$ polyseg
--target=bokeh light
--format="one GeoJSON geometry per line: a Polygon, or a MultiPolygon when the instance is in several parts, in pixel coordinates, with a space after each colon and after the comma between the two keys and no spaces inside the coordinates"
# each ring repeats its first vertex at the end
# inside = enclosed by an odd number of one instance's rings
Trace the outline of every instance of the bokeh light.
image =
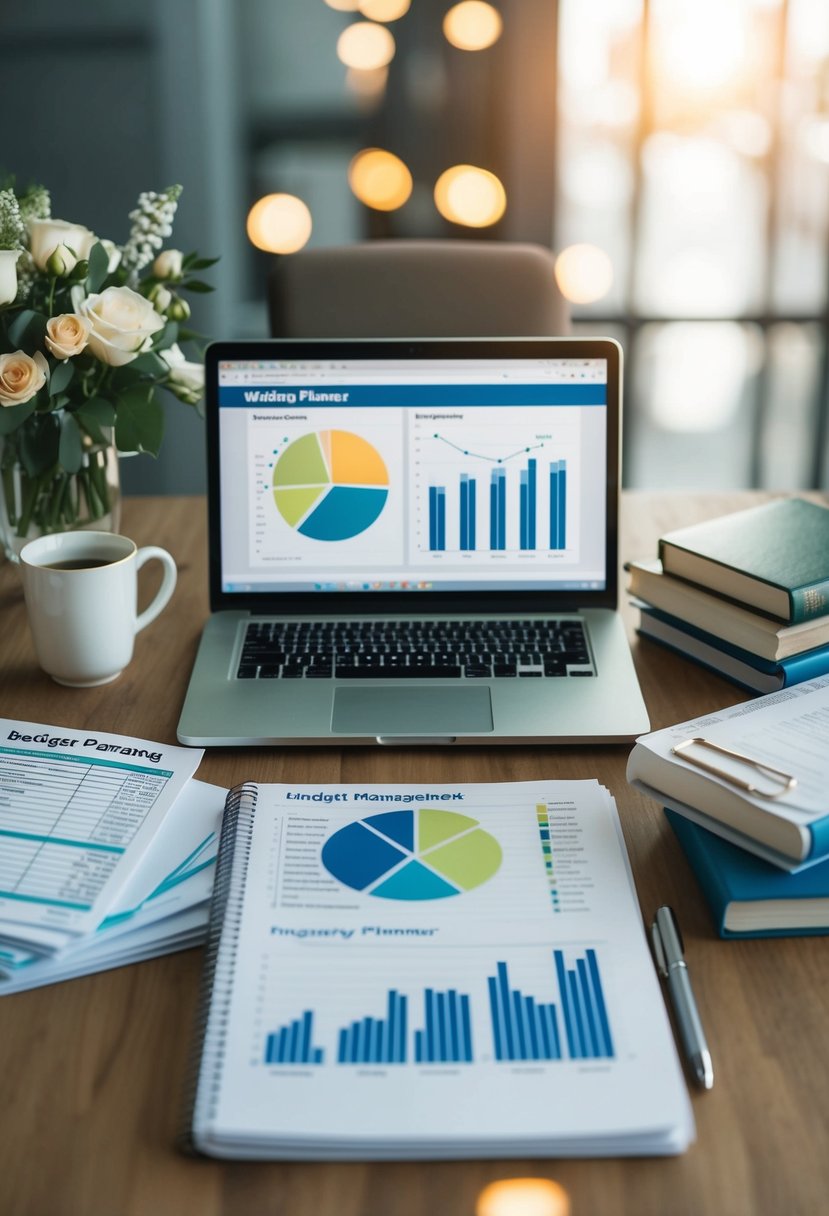
{"type": "Polygon", "coordinates": [[[384,26],[373,22],[361,21],[347,26],[340,35],[337,42],[337,55],[347,67],[365,71],[374,70],[386,66],[394,57],[396,46],[394,38],[390,31],[384,26]]]}
{"type": "Polygon", "coordinates": [[[435,203],[440,214],[451,222],[470,227],[485,227],[496,223],[504,213],[507,204],[506,193],[502,184],[496,175],[484,169],[469,165],[456,165],[447,170],[439,177],[434,190],[435,203]]]}
{"type": "Polygon", "coordinates": [[[349,184],[356,197],[364,204],[377,210],[391,211],[403,206],[412,193],[412,175],[403,161],[392,153],[378,148],[369,148],[358,153],[350,163],[348,173],[349,184]]]}
{"type": "Polygon", "coordinates": [[[359,10],[359,0],[324,0],[329,7],[338,11],[349,12],[353,12],[359,10]]]}
{"type": "Polygon", "coordinates": [[[568,1193],[559,1183],[548,1179],[527,1177],[501,1180],[489,1184],[479,1195],[476,1206],[476,1216],[569,1216],[571,1208],[568,1193]]]}
{"type": "Polygon", "coordinates": [[[377,105],[384,97],[388,79],[388,67],[384,67],[368,70],[363,70],[352,68],[347,68],[345,80],[347,89],[362,102],[368,105],[377,105]]]}
{"type": "Polygon", "coordinates": [[[613,283],[613,270],[610,258],[603,250],[593,245],[584,243],[569,246],[560,253],[555,263],[555,278],[562,293],[571,303],[582,304],[592,303],[606,296],[613,283]]]}
{"type": "Polygon", "coordinates": [[[285,254],[296,252],[306,244],[312,232],[312,218],[308,206],[298,197],[288,194],[270,194],[257,201],[249,211],[246,224],[247,236],[256,247],[267,252],[285,254]]]}
{"type": "Polygon", "coordinates": [[[494,44],[501,35],[503,24],[500,13],[491,5],[480,0],[463,0],[448,10],[444,17],[443,24],[444,35],[450,44],[461,50],[472,51],[483,50],[494,44]]]}
{"type": "Polygon", "coordinates": [[[362,14],[370,20],[380,22],[389,22],[397,20],[407,13],[411,5],[411,0],[358,0],[357,6],[362,14]]]}

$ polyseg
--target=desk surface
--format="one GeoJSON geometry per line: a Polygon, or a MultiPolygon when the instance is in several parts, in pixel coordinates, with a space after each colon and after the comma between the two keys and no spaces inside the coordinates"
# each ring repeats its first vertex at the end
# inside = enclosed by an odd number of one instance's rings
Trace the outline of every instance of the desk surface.
{"type": "MultiPolygon", "coordinates": [[[[573,1216],[796,1215],[826,1211],[829,1188],[829,967],[825,937],[725,943],[716,938],[695,882],[658,808],[625,784],[626,747],[559,747],[392,751],[384,749],[222,750],[205,754],[198,776],[226,787],[246,778],[267,781],[485,781],[598,777],[616,797],[645,917],[664,901],[673,904],[681,922],[718,1077],[713,1092],[693,1095],[698,1140],[686,1154],[676,1159],[460,1162],[433,1164],[224,1164],[183,1159],[173,1147],[200,972],[200,949],[0,1000],[0,1074],[4,1079],[0,1123],[0,1210],[6,1216],[181,1216],[262,1216],[474,1216],[476,1196],[493,1179],[530,1175],[557,1179],[570,1193],[573,1216]]],[[[122,529],[140,543],[160,543],[174,554],[181,572],[178,588],[163,618],[138,637],[134,661],[117,683],[100,689],[68,690],[53,684],[36,666],[25,618],[18,572],[7,564],[0,568],[0,716],[107,730],[172,742],[207,603],[205,508],[201,499],[136,499],[126,502],[122,529]]],[[[634,613],[625,608],[639,676],[654,728],[742,700],[740,689],[634,636],[634,613]]],[[[760,496],[633,494],[623,500],[621,553],[626,558],[652,555],[660,532],[750,504],[760,496]]]]}

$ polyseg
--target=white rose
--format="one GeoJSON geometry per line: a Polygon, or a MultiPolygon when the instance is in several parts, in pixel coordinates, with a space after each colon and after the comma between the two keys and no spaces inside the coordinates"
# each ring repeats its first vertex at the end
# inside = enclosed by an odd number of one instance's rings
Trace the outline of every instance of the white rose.
{"type": "Polygon", "coordinates": [[[160,356],[167,364],[170,370],[167,386],[183,403],[196,405],[204,395],[205,373],[203,363],[188,361],[177,344],[173,344],[169,349],[159,352],[160,356]]]}
{"type": "Polygon", "coordinates": [[[162,252],[156,257],[152,267],[152,275],[161,280],[177,280],[182,277],[183,267],[183,253],[175,249],[169,249],[162,252]]]}
{"type": "Polygon", "coordinates": [[[15,300],[18,290],[18,283],[16,265],[18,259],[22,251],[18,250],[0,250],[0,306],[11,303],[15,300]]]}
{"type": "Polygon", "coordinates": [[[7,407],[23,404],[31,399],[46,383],[48,368],[47,360],[39,351],[32,357],[21,350],[0,355],[0,405],[7,407]]]}
{"type": "Polygon", "coordinates": [[[110,286],[101,293],[92,294],[84,298],[73,290],[72,296],[75,314],[89,324],[88,351],[101,361],[112,366],[123,366],[151,347],[152,335],[164,327],[165,322],[147,299],[126,286],[110,286]]]}
{"type": "Polygon", "coordinates": [[[28,226],[30,242],[29,247],[31,255],[38,269],[45,272],[47,260],[59,245],[65,245],[72,251],[78,260],[86,260],[96,239],[95,235],[85,227],[54,219],[29,220],[28,226]]]}

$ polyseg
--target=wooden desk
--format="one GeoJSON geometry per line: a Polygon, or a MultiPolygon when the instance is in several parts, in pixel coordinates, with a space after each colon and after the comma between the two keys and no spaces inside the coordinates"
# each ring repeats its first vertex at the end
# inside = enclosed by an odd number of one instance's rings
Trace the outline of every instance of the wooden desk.
{"type": "MultiPolygon", "coordinates": [[[[571,1193],[573,1216],[793,1216],[825,1212],[829,1203],[829,957],[825,938],[723,943],[715,937],[699,892],[659,809],[625,784],[626,747],[393,750],[382,749],[224,750],[206,753],[198,776],[225,786],[247,778],[265,781],[481,781],[599,777],[617,799],[644,915],[663,902],[674,904],[683,927],[702,1015],[710,1039],[717,1077],[713,1092],[693,1097],[699,1139],[683,1157],[668,1160],[510,1161],[425,1164],[225,1164],[184,1159],[173,1148],[201,963],[200,949],[0,1000],[0,1214],[13,1216],[265,1216],[474,1216],[477,1193],[491,1180],[523,1174],[555,1178],[571,1193]]],[[[28,633],[18,573],[6,564],[0,570],[0,716],[107,730],[175,743],[175,728],[207,606],[205,512],[201,499],[134,499],[125,505],[123,530],[141,543],[160,543],[173,553],[181,570],[178,589],[164,616],[137,639],[135,658],[126,673],[112,686],[88,690],[64,690],[38,671],[28,633]]],[[[743,699],[737,688],[633,635],[634,614],[626,609],[638,671],[654,728],[743,699]]],[[[658,535],[668,528],[751,504],[759,495],[681,496],[627,495],[622,517],[622,555],[651,556],[658,535]]]]}

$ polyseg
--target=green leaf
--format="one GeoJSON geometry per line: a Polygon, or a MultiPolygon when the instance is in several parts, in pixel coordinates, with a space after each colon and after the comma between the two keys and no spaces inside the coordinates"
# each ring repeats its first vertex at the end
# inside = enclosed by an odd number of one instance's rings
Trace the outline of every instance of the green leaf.
{"type": "Polygon", "coordinates": [[[143,374],[149,374],[155,377],[166,375],[169,370],[168,366],[164,360],[158,355],[152,351],[148,351],[138,357],[127,366],[143,374]]]}
{"type": "Polygon", "coordinates": [[[219,257],[214,258],[197,258],[187,263],[187,269],[202,270],[207,269],[220,261],[219,257]]]}
{"type": "Polygon", "coordinates": [[[52,413],[33,415],[20,435],[19,447],[21,459],[28,476],[37,476],[53,467],[58,460],[61,429],[58,417],[52,413]]]}
{"type": "Polygon", "coordinates": [[[200,294],[213,292],[215,287],[199,280],[187,280],[178,285],[179,289],[188,291],[200,294]]]}
{"type": "Polygon", "coordinates": [[[164,327],[156,333],[152,342],[152,350],[156,351],[160,349],[169,349],[178,339],[179,327],[177,322],[172,321],[168,321],[164,327]]]}
{"type": "Polygon", "coordinates": [[[21,405],[0,408],[0,436],[9,435],[24,423],[29,416],[34,412],[37,404],[36,396],[21,405]]]}
{"type": "Polygon", "coordinates": [[[63,418],[61,429],[59,445],[59,461],[64,470],[69,473],[76,473],[81,468],[83,452],[81,433],[75,418],[72,414],[66,413],[63,418]]]}
{"type": "Polygon", "coordinates": [[[127,390],[120,401],[117,412],[115,427],[116,447],[123,452],[135,451],[148,453],[157,456],[162,441],[164,430],[164,415],[163,406],[151,387],[143,386],[127,390]]]}
{"type": "Polygon", "coordinates": [[[75,369],[71,361],[67,360],[58,364],[52,371],[49,383],[49,396],[54,397],[61,393],[67,388],[73,377],[75,369]]]}
{"type": "Polygon", "coordinates": [[[90,398],[74,411],[74,416],[79,424],[95,443],[106,443],[110,441],[109,436],[104,432],[104,428],[111,428],[115,425],[116,413],[114,407],[110,402],[102,398],[90,398]]]}
{"type": "Polygon", "coordinates": [[[8,337],[14,348],[21,348],[27,353],[32,353],[43,346],[48,318],[43,314],[27,309],[22,311],[8,329],[8,337]]]}
{"type": "Polygon", "coordinates": [[[87,288],[90,293],[95,293],[99,291],[108,274],[109,256],[101,242],[96,242],[91,248],[89,256],[89,268],[87,278],[87,288]]]}

